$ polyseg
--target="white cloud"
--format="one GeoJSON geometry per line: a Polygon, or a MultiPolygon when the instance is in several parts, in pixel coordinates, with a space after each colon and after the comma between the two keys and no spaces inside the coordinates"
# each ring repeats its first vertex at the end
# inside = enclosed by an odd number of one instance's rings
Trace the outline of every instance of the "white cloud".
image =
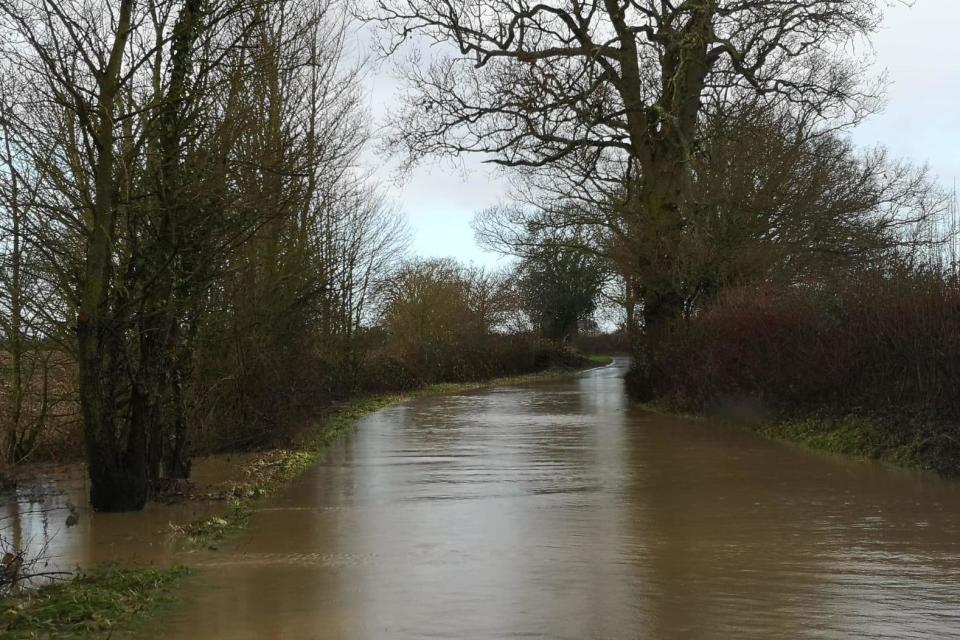
{"type": "Polygon", "coordinates": [[[934,173],[946,184],[952,184],[954,178],[960,179],[960,32],[960,3],[956,0],[917,0],[913,6],[896,5],[888,11],[883,29],[873,39],[878,61],[878,70],[886,70],[891,82],[886,109],[863,124],[854,134],[854,138],[861,146],[880,144],[889,148],[894,155],[920,163],[929,163],[934,173]]]}
{"type": "MultiPolygon", "coordinates": [[[[891,82],[886,110],[872,117],[854,132],[853,139],[862,146],[884,145],[894,156],[929,164],[935,176],[948,185],[960,177],[960,0],[916,0],[912,7],[897,3],[888,10],[882,30],[872,40],[877,59],[876,72],[886,71],[891,82]]],[[[414,232],[414,249],[421,255],[443,257],[450,256],[490,265],[497,264],[498,256],[483,251],[474,241],[470,223],[474,213],[501,200],[506,186],[494,169],[473,158],[464,159],[465,174],[442,164],[419,167],[413,174],[389,189],[388,195],[406,212],[414,232]]],[[[395,103],[400,86],[385,70],[369,77],[370,110],[379,118],[395,103]]],[[[377,154],[370,154],[365,161],[384,175],[384,159],[377,154]]]]}

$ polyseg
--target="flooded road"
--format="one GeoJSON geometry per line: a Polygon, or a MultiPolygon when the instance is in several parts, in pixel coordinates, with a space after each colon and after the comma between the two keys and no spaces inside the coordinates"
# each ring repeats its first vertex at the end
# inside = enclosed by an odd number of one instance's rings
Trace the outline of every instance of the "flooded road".
{"type": "Polygon", "coordinates": [[[259,512],[237,546],[199,558],[200,576],[187,585],[183,604],[149,635],[179,639],[380,638],[954,638],[960,636],[960,483],[809,452],[732,429],[670,419],[642,412],[624,400],[621,362],[570,379],[416,400],[369,416],[355,433],[332,448],[324,461],[259,512]]]}
{"type": "MultiPolygon", "coordinates": [[[[518,638],[898,638],[960,638],[960,482],[809,452],[735,429],[649,414],[626,401],[621,378],[626,362],[614,365],[558,380],[415,400],[368,416],[354,433],[332,446],[319,465],[263,505],[237,543],[213,552],[177,553],[168,525],[224,508],[222,503],[157,504],[138,514],[92,514],[83,506],[86,487],[81,468],[74,468],[63,493],[40,482],[26,484],[17,503],[0,508],[7,532],[38,545],[47,539],[54,566],[69,568],[107,559],[165,564],[179,562],[197,566],[199,575],[185,583],[182,603],[149,627],[146,637],[176,640],[241,639],[518,638]],[[70,501],[79,507],[79,524],[66,527],[70,501]]],[[[198,462],[198,481],[215,482],[236,467],[221,459],[198,462]]]]}

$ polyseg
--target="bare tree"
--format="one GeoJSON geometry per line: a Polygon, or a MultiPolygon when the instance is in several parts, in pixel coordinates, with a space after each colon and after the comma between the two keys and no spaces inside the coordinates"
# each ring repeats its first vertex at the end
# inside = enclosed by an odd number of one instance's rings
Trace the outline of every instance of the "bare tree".
{"type": "Polygon", "coordinates": [[[37,132],[36,164],[45,164],[57,186],[70,186],[68,219],[85,238],[82,260],[75,272],[76,328],[80,394],[94,484],[94,503],[106,509],[126,508],[128,499],[119,495],[127,492],[134,507],[145,495],[145,481],[136,470],[142,463],[145,441],[140,432],[131,432],[118,456],[115,427],[108,405],[111,394],[104,369],[118,364],[108,351],[108,307],[114,274],[113,254],[121,189],[118,180],[123,152],[118,143],[118,117],[123,112],[124,88],[128,78],[127,47],[134,21],[134,0],[122,0],[114,11],[102,15],[90,6],[25,1],[0,3],[1,29],[5,38],[4,59],[10,71],[23,74],[35,85],[38,105],[60,116],[53,122],[65,127],[68,139],[59,138],[64,151],[58,156],[52,153],[51,129],[22,121],[29,116],[27,105],[8,105],[4,119],[37,132]]]}
{"type": "MultiPolygon", "coordinates": [[[[663,238],[652,220],[634,221],[633,234],[621,210],[622,195],[631,186],[611,180],[601,189],[572,183],[566,167],[553,166],[539,175],[524,175],[518,180],[517,205],[496,207],[478,214],[473,222],[478,240],[485,246],[504,253],[525,257],[537,254],[546,241],[567,249],[606,256],[624,281],[633,278],[646,285],[663,278],[679,298],[684,315],[715,299],[721,288],[764,282],[790,286],[801,284],[826,285],[869,265],[877,265],[918,244],[918,232],[943,206],[943,196],[930,179],[925,168],[893,160],[883,149],[858,150],[838,132],[822,129],[788,109],[772,107],[759,100],[749,100],[703,116],[698,131],[698,148],[690,157],[691,182],[683,232],[672,237],[668,255],[661,250],[663,238]]],[[[630,288],[617,287],[608,296],[618,297],[630,316],[635,305],[630,288]]]]}
{"type": "MultiPolygon", "coordinates": [[[[385,51],[396,51],[404,41],[442,45],[437,56],[414,55],[406,70],[411,91],[396,118],[393,144],[414,159],[424,154],[482,153],[488,161],[509,167],[541,167],[572,160],[579,164],[582,179],[590,179],[595,166],[611,161],[623,165],[629,187],[621,196],[629,238],[653,231],[663,263],[671,263],[672,245],[685,227],[691,186],[691,156],[697,147],[699,117],[744,93],[753,93],[768,102],[801,107],[817,120],[857,121],[876,107],[878,86],[863,83],[866,60],[841,54],[845,46],[876,29],[882,14],[880,0],[686,0],[560,0],[542,3],[446,0],[377,0],[373,17],[386,32],[385,51]]],[[[667,277],[642,283],[645,312],[649,324],[678,313],[682,302],[667,277]]]]}
{"type": "MultiPolygon", "coordinates": [[[[188,185],[182,167],[196,156],[196,150],[218,118],[210,98],[226,51],[252,20],[243,1],[218,3],[201,8],[193,1],[48,2],[44,0],[3,0],[0,4],[0,57],[5,77],[24,78],[21,87],[4,105],[2,117],[8,131],[15,131],[21,155],[14,164],[18,172],[25,166],[37,175],[31,245],[41,253],[55,289],[71,309],[64,314],[75,327],[75,337],[64,344],[77,358],[79,394],[91,480],[91,501],[97,510],[139,509],[159,477],[167,440],[184,440],[165,428],[164,406],[175,383],[177,340],[185,309],[181,302],[204,276],[195,263],[197,256],[211,253],[208,230],[203,225],[210,202],[199,198],[210,185],[210,170],[196,163],[188,185]]],[[[175,448],[169,460],[183,457],[175,448]]]]}
{"type": "Polygon", "coordinates": [[[401,216],[381,198],[358,167],[358,157],[370,138],[359,80],[364,61],[352,61],[347,46],[349,16],[339,2],[304,2],[260,6],[256,26],[228,59],[236,72],[220,100],[232,124],[227,134],[235,145],[227,160],[224,183],[229,194],[227,209],[239,218],[258,222],[238,250],[220,255],[222,265],[199,319],[197,370],[192,404],[207,443],[217,447],[259,444],[277,435],[278,426],[296,420],[331,399],[352,391],[365,344],[363,328],[372,322],[386,277],[405,250],[408,234],[401,216]]]}

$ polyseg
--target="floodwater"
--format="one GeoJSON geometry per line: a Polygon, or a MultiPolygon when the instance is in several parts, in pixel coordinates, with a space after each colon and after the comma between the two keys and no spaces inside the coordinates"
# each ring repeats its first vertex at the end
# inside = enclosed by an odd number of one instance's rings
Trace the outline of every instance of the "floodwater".
{"type": "Polygon", "coordinates": [[[640,411],[625,400],[622,383],[625,361],[564,380],[417,400],[371,415],[320,464],[258,514],[239,546],[199,560],[202,576],[188,586],[184,604],[151,635],[176,639],[585,638],[955,638],[960,636],[960,483],[809,452],[738,430],[670,419],[640,411]]]}
{"type": "Polygon", "coordinates": [[[626,402],[621,379],[626,362],[565,379],[415,400],[368,416],[355,433],[333,446],[321,463],[260,509],[236,546],[187,558],[200,572],[185,585],[182,603],[151,627],[149,638],[188,639],[570,638],[759,638],[960,638],[960,482],[806,451],[730,428],[651,415],[626,402]]]}
{"type": "MultiPolygon", "coordinates": [[[[14,492],[4,495],[0,505],[0,552],[13,548],[24,550],[26,557],[39,559],[31,572],[69,571],[107,561],[117,561],[146,565],[165,565],[182,560],[172,526],[187,524],[199,518],[221,513],[225,502],[190,500],[171,504],[149,503],[143,511],[132,513],[95,513],[88,507],[89,485],[85,467],[79,464],[37,466],[29,478],[22,479],[14,492]],[[77,522],[69,522],[72,514],[77,522]]],[[[194,462],[194,482],[201,487],[211,487],[231,478],[244,461],[252,459],[252,454],[235,456],[211,456],[194,462]]]]}

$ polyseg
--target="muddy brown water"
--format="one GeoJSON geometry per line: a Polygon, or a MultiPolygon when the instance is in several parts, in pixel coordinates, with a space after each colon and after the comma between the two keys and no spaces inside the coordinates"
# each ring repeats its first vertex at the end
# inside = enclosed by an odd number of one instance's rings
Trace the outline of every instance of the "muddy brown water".
{"type": "MultiPolygon", "coordinates": [[[[221,513],[225,509],[223,501],[184,501],[172,504],[149,503],[143,511],[132,513],[95,513],[88,507],[89,485],[85,467],[80,464],[39,465],[27,471],[14,492],[4,494],[0,500],[0,544],[5,550],[11,546],[24,551],[26,557],[38,559],[32,570],[38,572],[72,571],[79,567],[89,567],[101,562],[116,561],[146,565],[165,565],[184,560],[178,540],[173,534],[172,525],[186,524],[196,519],[221,513]],[[76,515],[76,524],[67,522],[72,513],[76,515]]],[[[211,488],[224,481],[235,479],[243,464],[254,458],[254,454],[207,456],[194,462],[194,481],[198,487],[211,488]]]]}
{"type": "MultiPolygon", "coordinates": [[[[228,549],[186,557],[200,572],[184,586],[182,603],[155,623],[145,637],[175,639],[573,638],[960,638],[960,482],[806,451],[734,429],[649,414],[626,402],[621,379],[626,362],[620,362],[562,380],[415,400],[368,416],[353,434],[331,447],[321,463],[260,509],[239,541],[228,549]]],[[[73,528],[68,535],[91,535],[73,528]]]]}

